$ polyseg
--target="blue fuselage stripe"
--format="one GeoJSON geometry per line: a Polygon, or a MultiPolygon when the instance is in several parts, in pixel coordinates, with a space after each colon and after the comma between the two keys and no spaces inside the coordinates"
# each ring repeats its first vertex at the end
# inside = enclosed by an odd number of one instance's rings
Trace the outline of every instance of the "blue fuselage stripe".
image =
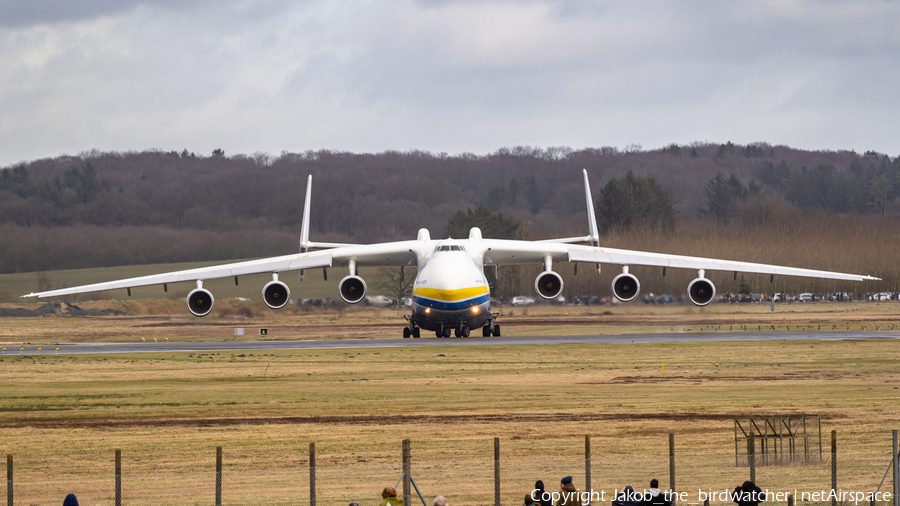
{"type": "Polygon", "coordinates": [[[438,310],[450,311],[455,310],[462,310],[488,302],[490,298],[490,294],[484,294],[484,295],[457,302],[450,302],[437,300],[419,296],[414,296],[413,299],[414,303],[423,307],[429,307],[438,310]]]}

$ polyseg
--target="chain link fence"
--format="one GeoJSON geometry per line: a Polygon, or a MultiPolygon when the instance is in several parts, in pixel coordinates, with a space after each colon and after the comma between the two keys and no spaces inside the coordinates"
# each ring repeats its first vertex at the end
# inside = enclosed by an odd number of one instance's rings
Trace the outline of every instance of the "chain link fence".
{"type": "MultiPolygon", "coordinates": [[[[874,504],[894,505],[893,492],[897,476],[888,470],[894,460],[890,451],[878,454],[841,452],[833,462],[830,452],[821,463],[755,467],[736,466],[734,454],[677,454],[671,458],[666,450],[654,455],[605,455],[595,446],[593,452],[567,458],[549,458],[536,454],[533,458],[512,460],[494,459],[417,462],[412,450],[409,505],[431,504],[436,495],[444,495],[453,506],[484,505],[521,505],[540,479],[548,492],[558,491],[561,478],[568,475],[581,492],[585,503],[609,504],[617,492],[630,485],[639,492],[649,487],[650,479],[659,479],[660,489],[672,489],[671,477],[675,477],[676,504],[731,504],[730,492],[754,473],[757,486],[770,493],[767,505],[788,504],[788,494],[795,504],[872,505],[871,492],[881,491],[874,504]],[[830,497],[834,467],[837,497],[833,502],[830,497]]],[[[7,506],[59,505],[67,494],[74,492],[83,506],[152,505],[270,505],[345,506],[351,502],[374,505],[381,501],[380,490],[392,485],[403,498],[403,465],[398,451],[396,462],[381,461],[316,465],[304,448],[294,448],[292,455],[281,449],[268,459],[224,448],[219,466],[213,448],[205,459],[198,459],[186,470],[175,472],[163,471],[169,464],[157,465],[144,454],[132,458],[124,451],[120,477],[116,479],[113,454],[108,460],[108,466],[69,472],[65,460],[43,460],[35,455],[8,458],[7,506]]]]}

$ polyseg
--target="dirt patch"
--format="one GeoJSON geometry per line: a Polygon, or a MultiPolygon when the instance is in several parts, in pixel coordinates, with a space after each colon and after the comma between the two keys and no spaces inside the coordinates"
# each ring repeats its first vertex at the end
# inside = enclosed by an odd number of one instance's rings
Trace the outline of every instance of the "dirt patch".
{"type": "Polygon", "coordinates": [[[79,317],[96,316],[128,316],[125,312],[113,309],[83,309],[76,305],[58,301],[53,301],[33,310],[22,308],[0,308],[0,317],[34,317],[57,316],[79,317]]]}
{"type": "Polygon", "coordinates": [[[698,413],[646,413],[642,414],[626,413],[576,414],[564,413],[549,413],[543,414],[420,415],[393,416],[383,415],[314,416],[306,417],[252,417],[140,420],[113,420],[91,421],[55,420],[31,421],[8,423],[0,423],[1,428],[69,429],[94,428],[161,427],[217,427],[255,425],[296,425],[309,424],[332,425],[400,425],[447,424],[456,421],[468,423],[483,423],[514,422],[533,423],[598,421],[613,420],[620,421],[667,420],[671,421],[686,420],[730,420],[736,417],[749,416],[742,413],[720,414],[698,413]]]}
{"type": "Polygon", "coordinates": [[[785,373],[779,376],[743,376],[703,375],[641,376],[622,376],[613,378],[609,381],[595,382],[581,382],[580,385],[606,385],[639,384],[684,383],[700,384],[707,382],[768,382],[808,380],[836,380],[845,379],[844,375],[830,374],[785,373]]]}

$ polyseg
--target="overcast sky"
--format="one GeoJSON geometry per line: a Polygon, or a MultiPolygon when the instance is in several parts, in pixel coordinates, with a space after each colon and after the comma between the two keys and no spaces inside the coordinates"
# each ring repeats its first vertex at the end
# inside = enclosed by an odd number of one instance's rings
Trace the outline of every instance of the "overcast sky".
{"type": "Polygon", "coordinates": [[[228,154],[333,149],[376,152],[389,149],[484,153],[515,145],[587,147],[641,145],[646,149],[698,141],[746,143],[760,141],[809,149],[850,149],[900,155],[900,1],[630,1],[606,2],[375,1],[103,0],[0,0],[0,165],[91,150],[188,150],[206,154],[219,147],[228,154]]]}

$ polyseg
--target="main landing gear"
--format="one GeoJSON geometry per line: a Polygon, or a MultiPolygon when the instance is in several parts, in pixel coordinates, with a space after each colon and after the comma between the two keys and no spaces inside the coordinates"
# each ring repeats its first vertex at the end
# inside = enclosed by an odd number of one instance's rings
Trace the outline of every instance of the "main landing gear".
{"type": "MultiPolygon", "coordinates": [[[[471,334],[471,329],[461,321],[457,327],[447,325],[442,325],[439,329],[435,331],[436,338],[449,338],[452,334],[458,338],[468,338],[471,334]]],[[[494,323],[500,312],[494,312],[482,328],[482,337],[488,337],[493,336],[498,337],[501,335],[500,330],[500,326],[494,323]]],[[[417,326],[413,315],[408,314],[404,316],[409,324],[409,325],[403,329],[403,338],[420,338],[420,328],[417,326]]]]}
{"type": "Polygon", "coordinates": [[[494,323],[499,315],[499,311],[491,313],[491,318],[487,320],[486,325],[482,327],[482,333],[483,337],[489,337],[492,335],[496,337],[500,337],[501,335],[500,325],[494,323]]]}
{"type": "Polygon", "coordinates": [[[408,320],[409,325],[403,329],[403,338],[420,338],[420,329],[415,323],[411,315],[403,315],[408,320]]]}

